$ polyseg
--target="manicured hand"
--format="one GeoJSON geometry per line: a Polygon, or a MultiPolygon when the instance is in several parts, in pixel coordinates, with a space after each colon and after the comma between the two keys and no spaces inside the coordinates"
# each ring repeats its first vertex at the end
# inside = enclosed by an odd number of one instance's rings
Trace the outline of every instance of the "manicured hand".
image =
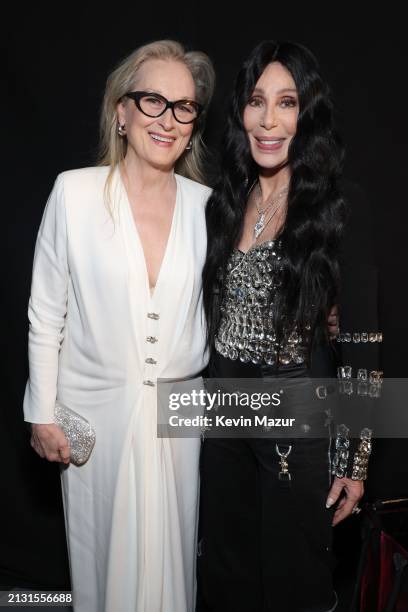
{"type": "Polygon", "coordinates": [[[339,500],[341,494],[344,493],[344,496],[340,500],[334,513],[332,525],[336,525],[350,515],[362,497],[364,492],[364,484],[362,480],[353,480],[347,477],[339,478],[335,477],[327,498],[326,507],[330,507],[339,500]]]}

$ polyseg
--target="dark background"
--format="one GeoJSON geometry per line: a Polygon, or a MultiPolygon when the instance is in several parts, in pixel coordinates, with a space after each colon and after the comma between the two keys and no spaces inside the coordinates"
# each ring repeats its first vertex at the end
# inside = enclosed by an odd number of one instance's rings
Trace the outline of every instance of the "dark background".
{"type": "MultiPolygon", "coordinates": [[[[358,16],[355,5],[327,4],[316,10],[308,3],[301,9],[293,3],[247,3],[240,7],[230,4],[228,10],[219,3],[178,3],[150,2],[142,10],[139,3],[116,3],[109,8],[55,4],[58,10],[18,7],[5,16],[6,31],[3,35],[2,72],[7,88],[2,98],[3,156],[2,255],[3,271],[3,392],[0,417],[1,501],[0,586],[23,585],[55,588],[67,585],[67,568],[57,465],[40,460],[30,448],[28,431],[23,424],[22,401],[26,377],[27,306],[34,244],[44,205],[56,175],[63,170],[95,164],[97,150],[99,110],[107,75],[121,59],[142,44],[158,38],[177,38],[191,48],[206,51],[214,62],[217,74],[216,94],[209,114],[206,141],[215,152],[224,126],[226,101],[238,68],[254,45],[265,38],[288,39],[303,43],[315,52],[335,97],[338,126],[347,146],[346,177],[362,188],[356,202],[368,202],[359,211],[362,240],[372,224],[380,290],[378,314],[385,341],[381,348],[381,365],[386,376],[402,377],[406,376],[407,316],[406,266],[408,252],[404,154],[407,145],[403,133],[406,121],[406,88],[405,43],[402,35],[402,17],[388,5],[358,16]]],[[[376,484],[373,495],[399,495],[408,489],[399,442],[380,446],[373,472],[376,484]]],[[[369,299],[356,281],[353,293],[357,304],[369,299]]]]}

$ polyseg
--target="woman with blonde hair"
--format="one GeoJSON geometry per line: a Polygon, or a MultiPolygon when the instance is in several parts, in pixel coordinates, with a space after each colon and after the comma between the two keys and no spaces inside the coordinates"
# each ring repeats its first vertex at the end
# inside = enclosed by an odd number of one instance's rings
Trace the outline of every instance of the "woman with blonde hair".
{"type": "Polygon", "coordinates": [[[202,315],[201,273],[206,253],[204,206],[210,190],[202,184],[202,134],[204,116],[214,86],[214,70],[206,54],[186,51],[178,42],[164,40],[146,44],[127,57],[108,78],[102,112],[101,165],[62,173],[57,178],[46,207],[36,243],[29,311],[29,354],[30,374],[24,401],[25,420],[32,423],[32,446],[41,457],[64,464],[61,474],[75,612],[180,612],[193,610],[199,440],[157,438],[156,389],[157,378],[190,378],[205,367],[205,326],[202,315]],[[70,462],[70,448],[63,430],[54,421],[55,405],[67,407],[89,421],[97,439],[88,460],[80,466],[70,462]]]}

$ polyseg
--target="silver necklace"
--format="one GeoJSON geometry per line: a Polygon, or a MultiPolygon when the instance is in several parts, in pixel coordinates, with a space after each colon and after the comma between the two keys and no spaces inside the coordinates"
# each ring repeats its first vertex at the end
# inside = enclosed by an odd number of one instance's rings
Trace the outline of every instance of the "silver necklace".
{"type": "Polygon", "coordinates": [[[266,216],[262,215],[259,221],[255,224],[254,229],[254,244],[258,238],[265,229],[281,207],[282,207],[283,203],[284,202],[279,202],[274,209],[266,222],[265,221],[265,217],[266,216]]]}
{"type": "MultiPolygon", "coordinates": [[[[243,255],[241,259],[238,263],[230,272],[231,274],[241,267],[246,260],[248,253],[255,247],[257,239],[267,226],[278,211],[282,206],[284,202],[280,202],[275,208],[269,217],[267,221],[263,223],[262,227],[259,230],[257,234],[255,234],[255,227],[254,230],[254,240],[252,244],[248,249],[243,255]]],[[[275,242],[274,238],[271,242],[275,242]]]]}
{"type": "MultiPolygon", "coordinates": [[[[281,206],[282,202],[281,201],[282,197],[287,193],[289,189],[289,185],[286,185],[270,203],[264,208],[260,208],[256,199],[255,203],[258,215],[258,219],[254,226],[254,239],[256,240],[276,213],[281,206]],[[267,222],[265,223],[266,212],[275,205],[275,207],[271,214],[271,215],[267,222]]],[[[260,192],[260,186],[258,182],[258,188],[260,192]]]]}

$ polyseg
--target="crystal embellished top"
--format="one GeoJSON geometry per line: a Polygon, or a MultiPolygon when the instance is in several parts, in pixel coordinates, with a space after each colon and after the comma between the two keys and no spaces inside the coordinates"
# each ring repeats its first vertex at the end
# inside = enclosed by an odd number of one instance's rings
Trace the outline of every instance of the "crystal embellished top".
{"type": "Polygon", "coordinates": [[[224,357],[246,363],[274,365],[304,364],[307,352],[307,338],[302,339],[294,326],[283,326],[282,339],[278,341],[274,327],[274,306],[281,284],[282,242],[269,240],[253,247],[245,253],[235,249],[232,253],[227,264],[219,328],[215,340],[215,350],[224,357]]]}

